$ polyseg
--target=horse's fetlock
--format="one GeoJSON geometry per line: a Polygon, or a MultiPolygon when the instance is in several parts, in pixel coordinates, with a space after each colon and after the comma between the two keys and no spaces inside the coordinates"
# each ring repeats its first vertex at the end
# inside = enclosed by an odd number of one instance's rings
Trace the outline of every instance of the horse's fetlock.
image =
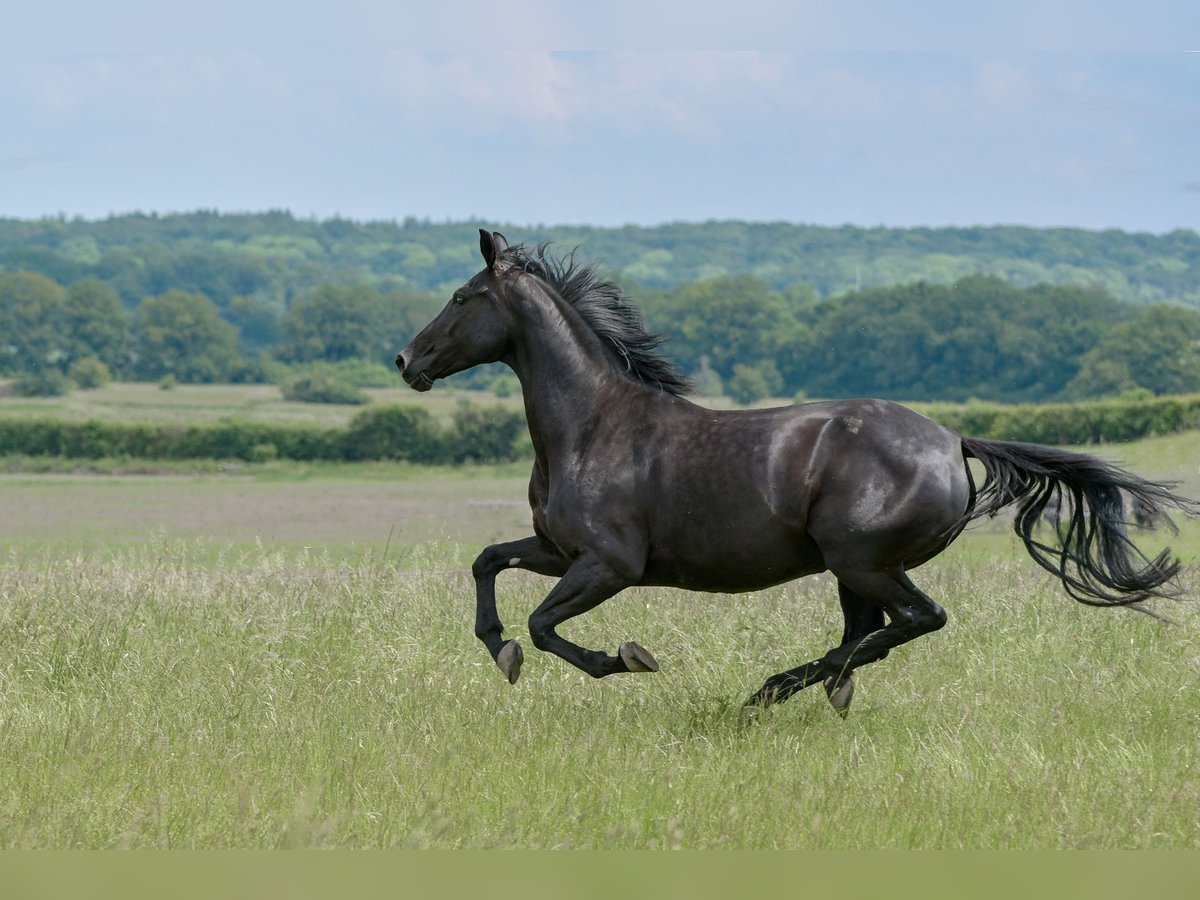
{"type": "Polygon", "coordinates": [[[528,623],[528,632],[533,645],[540,650],[548,650],[553,631],[544,622],[538,615],[535,614],[530,616],[528,623]]]}

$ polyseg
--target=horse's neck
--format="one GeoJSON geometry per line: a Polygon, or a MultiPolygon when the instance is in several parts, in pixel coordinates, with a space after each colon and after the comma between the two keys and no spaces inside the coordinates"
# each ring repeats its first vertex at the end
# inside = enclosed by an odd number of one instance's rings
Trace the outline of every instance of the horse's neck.
{"type": "Polygon", "coordinates": [[[615,369],[601,342],[582,321],[561,306],[562,301],[546,297],[535,308],[526,307],[521,335],[507,362],[521,381],[527,420],[536,453],[544,463],[555,469],[578,445],[582,434],[600,411],[604,402],[631,383],[615,369]]]}

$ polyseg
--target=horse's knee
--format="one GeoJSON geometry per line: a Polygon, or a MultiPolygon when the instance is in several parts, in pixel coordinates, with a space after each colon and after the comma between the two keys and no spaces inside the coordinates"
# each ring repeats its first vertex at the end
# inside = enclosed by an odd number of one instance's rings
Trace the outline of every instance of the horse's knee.
{"type": "Polygon", "coordinates": [[[481,552],[472,565],[472,574],[476,581],[495,575],[501,569],[505,567],[499,560],[499,554],[495,546],[488,546],[481,552]]]}

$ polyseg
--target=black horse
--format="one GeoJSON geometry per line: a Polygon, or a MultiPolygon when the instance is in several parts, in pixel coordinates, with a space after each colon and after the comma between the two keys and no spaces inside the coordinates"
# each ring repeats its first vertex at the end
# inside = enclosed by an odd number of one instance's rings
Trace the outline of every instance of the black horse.
{"type": "Polygon", "coordinates": [[[1158,517],[1166,507],[1197,512],[1193,502],[1092,456],[1040,446],[963,437],[900,405],[871,399],[816,402],[775,409],[713,411],[684,400],[688,382],[655,352],[661,340],[644,329],[640,314],[594,267],[508,243],[501,234],[479,232],[486,267],[455,292],[447,306],[395,359],[406,383],[422,392],[437,380],[479,364],[501,360],[520,378],[535,457],[529,490],[534,535],[485,548],[472,566],[477,588],[476,633],[510,682],[517,681],[524,655],[517,641],[504,640],[495,602],[496,573],[513,566],[560,579],[528,620],[531,641],[594,676],[658,670],[656,659],[636,642],[623,642],[615,655],[583,648],[558,635],[556,627],[633,585],[661,585],[713,592],[754,591],[827,569],[835,575],[846,624],[841,643],[822,657],[769,678],[745,705],[750,712],[822,681],[832,704],[844,714],[852,698],[852,670],[885,657],[892,648],[945,625],[946,612],[910,581],[907,572],[941,553],[971,521],[1017,502],[1015,530],[1037,562],[1060,578],[1071,597],[1092,605],[1128,605],[1169,592],[1180,563],[1166,551],[1150,560],[1126,536],[1122,494],[1158,517]],[[1069,500],[1053,547],[1033,537],[1048,503],[1069,500]],[[981,462],[987,477],[977,491],[966,458],[981,462]]]}

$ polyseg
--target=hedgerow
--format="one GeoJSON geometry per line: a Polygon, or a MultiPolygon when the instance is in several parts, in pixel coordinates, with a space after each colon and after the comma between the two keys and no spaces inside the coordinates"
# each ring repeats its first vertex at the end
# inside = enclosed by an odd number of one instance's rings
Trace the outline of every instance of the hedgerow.
{"type": "Polygon", "coordinates": [[[172,460],[193,459],[233,459],[256,461],[273,458],[309,461],[399,460],[427,464],[448,464],[469,460],[479,462],[507,462],[518,457],[517,441],[523,431],[523,416],[509,409],[460,409],[449,426],[442,426],[423,408],[380,405],[361,411],[345,429],[301,423],[284,424],[232,422],[188,426],[90,421],[77,422],[44,418],[0,418],[0,455],[53,456],[82,459],[127,458],[172,460]]]}
{"type": "MultiPolygon", "coordinates": [[[[84,459],[119,458],[175,460],[208,459],[331,461],[395,460],[426,464],[509,462],[528,451],[522,414],[511,409],[465,405],[456,411],[449,425],[442,425],[423,407],[398,405],[374,405],[358,413],[345,428],[296,423],[228,422],[188,426],[90,421],[77,422],[45,418],[0,418],[0,455],[55,456],[84,459]]],[[[1112,443],[1200,428],[1200,394],[1143,399],[1117,399],[1070,404],[1010,405],[979,403],[914,405],[917,410],[959,433],[984,438],[1064,445],[1112,443]]]]}

